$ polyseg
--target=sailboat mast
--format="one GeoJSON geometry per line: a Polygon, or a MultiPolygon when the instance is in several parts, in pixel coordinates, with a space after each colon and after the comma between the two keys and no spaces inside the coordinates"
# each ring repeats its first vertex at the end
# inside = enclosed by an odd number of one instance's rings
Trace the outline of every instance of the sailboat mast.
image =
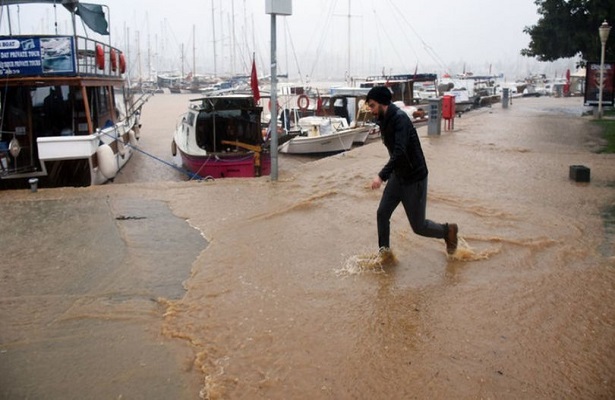
{"type": "Polygon", "coordinates": [[[235,17],[234,4],[234,0],[232,0],[231,3],[231,58],[231,75],[235,75],[235,64],[236,48],[235,25],[235,17]]]}
{"type": "Polygon", "coordinates": [[[348,32],[348,55],[347,60],[348,64],[347,69],[348,80],[350,80],[351,62],[351,0],[348,0],[348,28],[347,26],[348,32]]]}
{"type": "Polygon", "coordinates": [[[217,70],[216,68],[217,62],[216,43],[215,26],[214,3],[214,0],[212,0],[211,4],[212,6],[212,13],[211,11],[212,18],[212,22],[213,42],[212,40],[213,46],[214,66],[214,77],[217,77],[217,70]]]}
{"type": "Polygon", "coordinates": [[[140,37],[140,31],[136,31],[136,37],[137,57],[138,72],[139,80],[139,85],[141,85],[142,81],[142,69],[141,58],[140,37]]]}
{"type": "Polygon", "coordinates": [[[193,69],[192,67],[193,80],[196,75],[196,50],[195,52],[196,44],[196,35],[195,26],[193,23],[193,69]]]}

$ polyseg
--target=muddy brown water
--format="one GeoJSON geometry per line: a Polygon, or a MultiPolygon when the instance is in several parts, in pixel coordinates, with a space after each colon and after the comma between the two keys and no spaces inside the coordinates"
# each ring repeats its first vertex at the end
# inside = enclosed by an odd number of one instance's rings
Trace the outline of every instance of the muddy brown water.
{"type": "Polygon", "coordinates": [[[141,146],[149,155],[137,153],[113,184],[98,187],[0,191],[0,249],[0,398],[101,399],[523,399],[614,399],[615,250],[611,211],[615,202],[615,156],[594,152],[601,145],[597,129],[581,112],[582,98],[515,99],[512,107],[475,110],[455,120],[455,130],[431,138],[424,127],[418,128],[429,166],[428,218],[459,223],[463,249],[457,257],[447,257],[443,241],[414,236],[400,207],[393,215],[391,243],[396,262],[365,266],[356,260],[377,250],[375,211],[382,191],[368,189],[372,177],[385,162],[386,150],[378,141],[326,159],[280,158],[279,181],[271,182],[268,177],[194,182],[155,158],[171,162],[170,145],[172,130],[190,95],[154,96],[144,107],[141,146]],[[569,179],[569,165],[585,165],[591,168],[591,182],[578,184],[569,179]]]}

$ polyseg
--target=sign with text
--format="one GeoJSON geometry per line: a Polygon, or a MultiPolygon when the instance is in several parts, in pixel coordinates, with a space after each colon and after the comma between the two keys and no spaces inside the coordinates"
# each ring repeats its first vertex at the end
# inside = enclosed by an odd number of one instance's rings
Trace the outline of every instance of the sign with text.
{"type": "MultiPolygon", "coordinates": [[[[586,68],[586,80],[584,101],[584,105],[589,106],[598,106],[600,97],[599,95],[600,89],[600,63],[596,62],[588,62],[586,68]]],[[[614,106],[615,74],[615,63],[604,63],[603,79],[602,84],[603,84],[602,105],[605,106],[614,106]]]]}
{"type": "Polygon", "coordinates": [[[54,74],[69,74],[75,72],[74,44],[73,38],[69,36],[63,37],[25,37],[21,36],[17,38],[0,37],[0,76],[20,76],[54,74]]]}

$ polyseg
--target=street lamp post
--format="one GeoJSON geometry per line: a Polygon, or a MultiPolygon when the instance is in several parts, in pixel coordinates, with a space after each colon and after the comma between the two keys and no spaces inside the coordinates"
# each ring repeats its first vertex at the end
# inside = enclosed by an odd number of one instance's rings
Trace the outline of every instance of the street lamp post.
{"type": "Polygon", "coordinates": [[[604,75],[604,68],[605,50],[606,44],[611,28],[605,20],[598,29],[601,43],[601,60],[600,64],[599,85],[598,114],[598,119],[601,119],[603,114],[602,107],[603,97],[604,75]]]}

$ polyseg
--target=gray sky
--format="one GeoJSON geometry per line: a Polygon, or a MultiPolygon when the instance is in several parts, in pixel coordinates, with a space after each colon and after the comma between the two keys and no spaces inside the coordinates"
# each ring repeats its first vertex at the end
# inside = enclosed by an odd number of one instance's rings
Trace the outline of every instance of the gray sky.
{"type": "MultiPolygon", "coordinates": [[[[313,79],[343,79],[349,69],[352,76],[378,75],[383,72],[397,74],[418,72],[449,73],[473,72],[477,74],[504,74],[510,79],[520,78],[530,73],[563,74],[566,68],[574,68],[574,60],[564,60],[554,63],[542,63],[520,56],[520,51],[529,44],[529,36],[523,33],[524,27],[535,24],[539,17],[533,0],[433,0],[420,2],[411,0],[292,0],[293,16],[277,17],[278,73],[288,72],[291,78],[308,75],[313,79]]],[[[248,73],[254,51],[260,76],[269,74],[271,17],[265,13],[265,0],[183,0],[156,2],[149,0],[90,0],[110,7],[112,42],[120,47],[129,49],[131,63],[135,65],[139,53],[141,60],[141,74],[147,74],[147,69],[190,71],[196,66],[196,73],[248,73]],[[137,42],[142,50],[137,52],[137,42]]],[[[29,18],[28,22],[43,26],[53,25],[53,10],[36,18],[29,18]]],[[[62,10],[57,10],[58,20],[68,14],[62,10]]],[[[59,22],[60,29],[67,24],[59,22]]]]}

